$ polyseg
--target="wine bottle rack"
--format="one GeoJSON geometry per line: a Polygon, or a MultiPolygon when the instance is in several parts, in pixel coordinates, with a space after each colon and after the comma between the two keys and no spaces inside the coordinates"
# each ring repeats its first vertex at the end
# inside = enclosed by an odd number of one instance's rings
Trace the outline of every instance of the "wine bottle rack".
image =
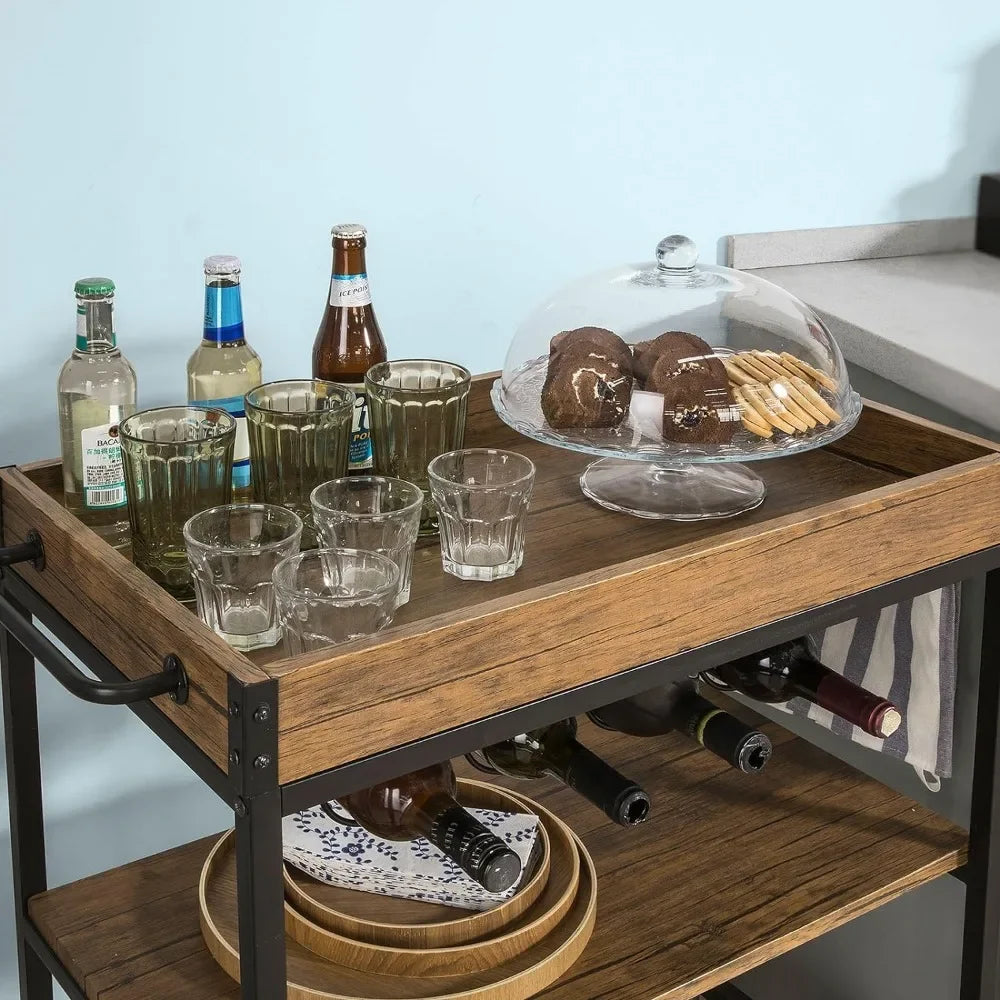
{"type": "MultiPolygon", "coordinates": [[[[834,446],[761,466],[769,499],[740,522],[662,525],[619,516],[591,505],[577,489],[586,458],[521,439],[493,416],[487,376],[473,383],[466,444],[513,448],[529,455],[539,468],[522,571],[491,586],[463,583],[442,574],[436,543],[417,549],[412,597],[392,628],[377,637],[289,660],[270,650],[245,656],[231,649],[62,508],[58,462],[0,470],[4,546],[17,546],[35,530],[45,551],[43,563],[19,562],[4,571],[0,642],[23,998],[43,1000],[51,974],[75,1000],[160,998],[276,1000],[284,995],[280,816],[406,771],[463,753],[938,586],[976,576],[987,576],[984,657],[1000,650],[1000,450],[991,444],[870,403],[856,428],[834,446]],[[165,694],[129,707],[234,809],[244,984],[229,981],[210,958],[198,930],[196,878],[212,841],[199,842],[57,889],[46,889],[33,656],[15,635],[30,615],[43,623],[108,686],[156,673],[170,656],[187,679],[185,702],[165,694]]],[[[529,790],[574,826],[598,863],[598,927],[583,957],[542,997],[564,1000],[613,995],[618,1000],[688,1000],[931,879],[954,871],[968,886],[962,1000],[1000,997],[1000,854],[993,837],[1000,671],[981,674],[972,828],[967,832],[771,725],[776,754],[765,774],[749,780],[677,737],[640,741],[586,729],[588,742],[652,792],[654,817],[635,831],[621,830],[565,792],[539,784],[529,790]]]]}

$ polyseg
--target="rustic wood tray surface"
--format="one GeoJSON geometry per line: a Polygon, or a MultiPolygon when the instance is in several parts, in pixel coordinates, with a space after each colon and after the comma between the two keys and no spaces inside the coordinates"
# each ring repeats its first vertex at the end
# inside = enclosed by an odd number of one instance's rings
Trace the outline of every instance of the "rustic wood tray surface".
{"type": "MultiPolygon", "coordinates": [[[[776,752],[765,773],[755,777],[740,775],[678,735],[642,740],[606,733],[586,724],[581,729],[586,742],[647,788],[654,802],[650,821],[629,831],[616,827],[585,801],[551,781],[509,784],[539,800],[575,829],[593,856],[599,876],[597,926],[587,948],[561,979],[539,995],[546,1000],[613,997],[617,1000],[687,1000],[965,863],[967,836],[963,830],[772,724],[766,726],[776,752]]],[[[235,1000],[239,986],[218,967],[204,944],[198,922],[198,877],[216,836],[43,894],[30,900],[30,917],[91,1000],[235,1000]]]]}
{"type": "Polygon", "coordinates": [[[450,728],[788,615],[993,545],[1000,516],[1000,455],[995,445],[871,403],[855,429],[831,447],[758,465],[768,487],[767,501],[755,511],[730,521],[687,524],[649,522],[603,510],[582,497],[577,479],[589,458],[529,441],[499,423],[488,400],[492,375],[475,380],[470,398],[467,445],[516,448],[537,464],[536,489],[528,520],[525,563],[514,578],[489,584],[459,581],[442,573],[436,541],[423,545],[416,553],[412,597],[392,627],[378,636],[288,660],[274,649],[247,657],[232,649],[66,511],[60,501],[60,469],[56,462],[0,470],[5,545],[21,541],[32,527],[42,532],[48,568],[13,568],[120,669],[135,677],[159,668],[165,654],[179,654],[192,681],[190,700],[182,707],[160,697],[159,706],[224,770],[227,751],[226,687],[229,674],[247,682],[275,677],[279,687],[279,780],[284,783],[427,736],[428,725],[450,728]]]}

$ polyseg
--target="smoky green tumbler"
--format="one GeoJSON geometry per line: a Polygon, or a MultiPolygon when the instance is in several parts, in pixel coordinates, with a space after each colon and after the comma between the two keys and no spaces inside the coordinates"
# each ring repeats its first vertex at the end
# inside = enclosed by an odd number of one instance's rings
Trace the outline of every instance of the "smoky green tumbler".
{"type": "Polygon", "coordinates": [[[378,474],[408,481],[420,487],[424,493],[424,502],[421,514],[420,535],[432,535],[438,532],[437,510],[429,492],[427,465],[438,455],[462,448],[464,440],[468,398],[471,386],[471,374],[466,368],[450,362],[420,359],[408,359],[377,364],[368,371],[365,378],[375,469],[378,474]]]}
{"type": "Polygon", "coordinates": [[[257,502],[284,506],[295,512],[303,521],[301,544],[303,550],[317,547],[317,540],[310,495],[317,485],[346,475],[355,401],[355,393],[343,385],[316,379],[264,383],[245,395],[245,410],[248,422],[252,488],[257,502]]]}
{"type": "Polygon", "coordinates": [[[180,602],[194,601],[194,587],[182,529],[189,517],[208,508],[231,502],[232,467],[237,425],[235,418],[221,409],[180,406],[146,410],[131,415],[119,425],[132,537],[133,562],[180,602]]]}

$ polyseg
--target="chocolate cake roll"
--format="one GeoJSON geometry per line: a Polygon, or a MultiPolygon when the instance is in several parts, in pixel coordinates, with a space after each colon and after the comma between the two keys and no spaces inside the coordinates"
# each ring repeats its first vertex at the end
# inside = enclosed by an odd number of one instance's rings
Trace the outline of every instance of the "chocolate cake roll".
{"type": "Polygon", "coordinates": [[[656,389],[664,396],[663,435],[666,440],[679,443],[698,444],[724,444],[729,442],[740,425],[739,410],[734,407],[727,383],[722,387],[705,371],[686,371],[664,380],[662,389],[656,389]]]}
{"type": "Polygon", "coordinates": [[[628,346],[618,335],[607,329],[588,326],[560,332],[550,340],[550,358],[558,352],[584,344],[596,349],[616,362],[623,371],[632,374],[632,354],[628,346]]]}
{"type": "Polygon", "coordinates": [[[633,381],[629,368],[625,369],[612,357],[591,343],[582,342],[566,346],[560,345],[550,356],[546,379],[541,392],[541,407],[546,420],[552,428],[611,428],[619,426],[629,413],[633,381]]]}
{"type": "Polygon", "coordinates": [[[652,340],[636,345],[634,350],[633,367],[634,375],[648,391],[662,392],[658,386],[663,380],[677,375],[685,371],[703,371],[715,379],[720,386],[728,384],[728,378],[722,361],[716,356],[708,343],[695,335],[681,331],[669,331],[652,340]],[[657,385],[653,384],[653,371],[659,369],[655,377],[657,385]]]}

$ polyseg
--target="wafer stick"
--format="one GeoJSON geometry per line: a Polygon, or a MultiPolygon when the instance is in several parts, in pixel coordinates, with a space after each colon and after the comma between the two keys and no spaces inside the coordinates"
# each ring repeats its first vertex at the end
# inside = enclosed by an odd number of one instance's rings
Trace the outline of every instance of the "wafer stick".
{"type": "Polygon", "coordinates": [[[771,377],[785,377],[789,373],[782,367],[780,357],[774,354],[753,349],[750,353],[757,363],[771,373],[771,377]]]}
{"type": "Polygon", "coordinates": [[[818,392],[802,378],[795,376],[790,376],[788,380],[791,386],[799,390],[809,401],[812,405],[818,409],[833,422],[837,422],[841,420],[840,414],[826,402],[818,392]]]}
{"type": "Polygon", "coordinates": [[[780,356],[782,360],[794,365],[800,370],[799,374],[821,385],[825,388],[832,392],[836,392],[838,388],[837,382],[829,376],[793,355],[787,352],[783,352],[780,356]]]}
{"type": "Polygon", "coordinates": [[[791,378],[787,375],[780,379],[776,379],[771,382],[771,388],[777,395],[781,395],[779,389],[787,393],[786,406],[790,398],[798,404],[802,411],[808,413],[816,421],[824,426],[828,426],[831,422],[831,418],[826,415],[821,408],[814,403],[798,388],[791,383],[791,378]]]}
{"type": "Polygon", "coordinates": [[[743,425],[755,435],[765,438],[770,438],[774,435],[770,426],[761,420],[754,409],[743,399],[740,387],[734,387],[733,396],[739,408],[743,425]]]}
{"type": "Polygon", "coordinates": [[[808,409],[800,405],[790,391],[785,380],[776,378],[768,384],[769,389],[784,406],[788,413],[796,418],[805,425],[807,429],[812,430],[817,426],[818,420],[808,409]]]}
{"type": "Polygon", "coordinates": [[[753,376],[744,371],[729,357],[723,357],[722,360],[729,378],[734,385],[739,386],[756,383],[758,380],[753,376]]]}
{"type": "Polygon", "coordinates": [[[748,353],[733,355],[733,361],[744,371],[754,376],[755,381],[765,383],[774,377],[770,371],[748,353]]]}
{"type": "Polygon", "coordinates": [[[768,383],[766,382],[755,389],[772,412],[779,416],[801,433],[807,432],[810,428],[808,421],[801,418],[786,405],[785,400],[773,393],[768,383]]]}
{"type": "Polygon", "coordinates": [[[789,422],[784,419],[783,414],[774,411],[762,395],[763,385],[747,385],[742,388],[742,397],[764,422],[790,435],[794,435],[796,428],[789,422]]]}

